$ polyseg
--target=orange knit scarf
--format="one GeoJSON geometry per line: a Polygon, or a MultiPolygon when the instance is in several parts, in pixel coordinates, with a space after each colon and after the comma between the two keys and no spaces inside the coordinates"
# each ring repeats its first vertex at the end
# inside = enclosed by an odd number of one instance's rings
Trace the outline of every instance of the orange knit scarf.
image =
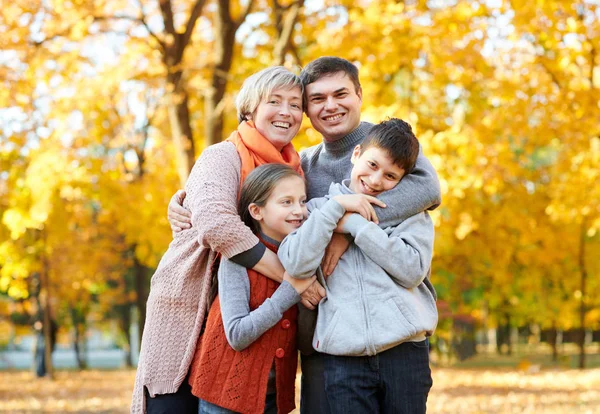
{"type": "Polygon", "coordinates": [[[276,163],[288,165],[302,175],[304,174],[301,169],[300,158],[298,154],[291,143],[287,144],[280,152],[273,145],[273,144],[256,129],[252,121],[244,121],[239,125],[237,130],[232,133],[227,140],[235,145],[241,160],[241,183],[243,184],[248,174],[258,166],[269,163],[276,163]]]}

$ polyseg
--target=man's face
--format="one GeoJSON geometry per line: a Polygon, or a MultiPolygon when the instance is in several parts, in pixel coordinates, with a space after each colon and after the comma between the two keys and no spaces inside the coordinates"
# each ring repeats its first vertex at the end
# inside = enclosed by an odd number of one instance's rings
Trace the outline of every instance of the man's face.
{"type": "Polygon", "coordinates": [[[360,109],[362,102],[362,90],[356,91],[353,82],[344,72],[339,72],[325,76],[306,86],[305,95],[307,99],[307,114],[314,129],[321,133],[325,141],[332,142],[342,138],[357,128],[360,123],[360,109]]]}

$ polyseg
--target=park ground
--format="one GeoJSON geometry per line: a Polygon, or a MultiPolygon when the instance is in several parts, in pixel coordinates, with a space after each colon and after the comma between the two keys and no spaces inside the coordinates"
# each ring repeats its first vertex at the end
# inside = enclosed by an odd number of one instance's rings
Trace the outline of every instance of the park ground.
{"type": "MultiPolygon", "coordinates": [[[[582,371],[574,369],[556,368],[540,368],[527,364],[519,368],[433,368],[434,385],[428,401],[429,413],[572,413],[585,414],[600,413],[600,367],[582,371]]],[[[0,414],[13,413],[23,414],[28,413],[127,413],[135,375],[133,370],[102,371],[97,370],[82,371],[56,371],[54,382],[47,379],[35,379],[31,372],[21,371],[7,371],[0,373],[0,414]]]]}

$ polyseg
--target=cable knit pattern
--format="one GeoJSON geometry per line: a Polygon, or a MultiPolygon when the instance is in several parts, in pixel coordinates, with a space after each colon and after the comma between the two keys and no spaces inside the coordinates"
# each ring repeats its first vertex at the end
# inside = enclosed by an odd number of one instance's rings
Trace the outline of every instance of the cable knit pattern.
{"type": "MultiPolygon", "coordinates": [[[[263,414],[269,373],[275,359],[277,401],[278,413],[287,413],[295,409],[295,378],[297,366],[296,335],[297,307],[293,306],[284,312],[282,320],[288,325],[277,323],[244,350],[237,353],[228,343],[225,333],[219,298],[218,296],[213,303],[209,313],[205,331],[200,340],[192,364],[189,380],[193,394],[204,400],[230,410],[244,414],[263,414]],[[276,355],[283,351],[285,355],[276,355]]],[[[250,283],[250,309],[255,310],[278,289],[279,283],[267,278],[249,268],[248,275],[250,283]]]]}
{"type": "Polygon", "coordinates": [[[234,145],[228,142],[223,142],[205,149],[192,170],[185,187],[187,194],[184,204],[192,213],[192,228],[176,234],[167,251],[162,258],[152,279],[150,293],[147,304],[147,313],[131,408],[132,413],[145,413],[144,385],[152,396],[176,392],[186,376],[192,360],[201,328],[206,316],[211,288],[213,267],[219,253],[228,258],[250,249],[258,243],[258,238],[243,223],[237,213],[237,201],[239,190],[241,162],[234,145]]]}

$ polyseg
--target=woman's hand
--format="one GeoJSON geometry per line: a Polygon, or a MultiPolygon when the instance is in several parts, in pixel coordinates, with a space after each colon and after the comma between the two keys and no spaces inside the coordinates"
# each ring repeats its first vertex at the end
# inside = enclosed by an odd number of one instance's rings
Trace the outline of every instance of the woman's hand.
{"type": "Polygon", "coordinates": [[[346,195],[339,195],[331,198],[340,204],[347,212],[351,212],[358,213],[366,219],[375,223],[378,224],[378,219],[373,206],[374,204],[385,209],[386,204],[374,197],[362,194],[348,194],[346,195]]]}
{"type": "Polygon", "coordinates": [[[309,278],[305,279],[296,279],[292,277],[285,271],[283,278],[283,280],[289,282],[299,295],[301,295],[316,281],[316,276],[314,275],[309,278]]]}
{"type": "Polygon", "coordinates": [[[171,227],[173,233],[177,233],[185,229],[191,228],[191,212],[183,207],[183,202],[185,198],[186,194],[184,190],[178,190],[172,197],[169,203],[168,208],[168,220],[171,227]]]}

